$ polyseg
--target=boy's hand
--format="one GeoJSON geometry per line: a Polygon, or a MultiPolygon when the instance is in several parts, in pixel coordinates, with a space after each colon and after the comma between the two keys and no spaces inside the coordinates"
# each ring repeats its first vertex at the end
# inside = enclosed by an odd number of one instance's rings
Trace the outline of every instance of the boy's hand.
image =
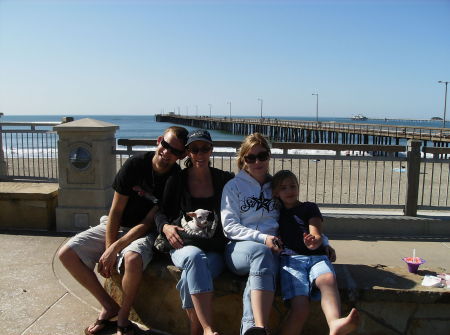
{"type": "Polygon", "coordinates": [[[317,249],[322,243],[322,237],[320,236],[316,236],[311,234],[303,233],[304,243],[308,249],[313,250],[317,249]]]}

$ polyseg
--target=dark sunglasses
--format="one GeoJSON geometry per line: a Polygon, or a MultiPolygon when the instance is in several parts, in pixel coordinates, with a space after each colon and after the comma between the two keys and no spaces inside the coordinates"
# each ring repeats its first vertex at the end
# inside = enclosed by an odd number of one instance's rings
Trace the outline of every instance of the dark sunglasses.
{"type": "Polygon", "coordinates": [[[204,146],[202,147],[188,147],[187,149],[190,153],[194,154],[198,154],[199,152],[204,153],[208,153],[212,148],[212,146],[204,146]]]}
{"type": "Polygon", "coordinates": [[[184,155],[185,151],[174,148],[162,138],[161,142],[160,143],[162,147],[170,152],[174,155],[178,157],[182,157],[184,155]]]}
{"type": "Polygon", "coordinates": [[[247,164],[252,164],[256,162],[256,160],[263,161],[264,161],[268,160],[270,156],[268,151],[265,151],[261,152],[256,155],[251,154],[246,156],[244,156],[244,159],[247,164]]]}

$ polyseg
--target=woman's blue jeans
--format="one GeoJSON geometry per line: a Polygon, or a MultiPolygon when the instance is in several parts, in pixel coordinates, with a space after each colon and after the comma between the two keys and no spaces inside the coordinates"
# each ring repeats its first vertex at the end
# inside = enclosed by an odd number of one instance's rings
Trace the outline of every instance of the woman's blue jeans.
{"type": "Polygon", "coordinates": [[[179,249],[173,249],[170,253],[174,265],[182,270],[181,277],[176,287],[180,292],[180,296],[182,304],[182,308],[187,309],[194,308],[193,303],[191,298],[191,294],[209,292],[213,292],[213,278],[217,277],[224,269],[224,260],[222,254],[214,252],[205,252],[197,247],[193,246],[185,246],[179,249]]]}
{"type": "Polygon", "coordinates": [[[276,287],[276,279],[278,272],[278,268],[279,264],[278,255],[274,254],[266,245],[257,242],[249,241],[232,241],[227,244],[225,254],[225,260],[228,267],[233,273],[243,276],[248,274],[248,278],[243,297],[243,315],[241,323],[241,334],[245,333],[246,330],[254,325],[254,319],[251,304],[251,290],[258,290],[275,291],[276,287]]]}

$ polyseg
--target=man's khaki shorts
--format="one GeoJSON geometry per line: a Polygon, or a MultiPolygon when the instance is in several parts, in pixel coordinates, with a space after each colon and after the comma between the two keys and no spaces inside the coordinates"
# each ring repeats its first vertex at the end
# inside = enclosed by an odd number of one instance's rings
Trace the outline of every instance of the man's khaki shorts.
{"type": "MultiPolygon", "coordinates": [[[[67,246],[71,248],[78,255],[85,265],[94,270],[96,264],[104,252],[105,250],[105,245],[106,225],[108,222],[108,216],[101,216],[99,225],[92,227],[85,231],[79,233],[73,237],[67,242],[67,246]]],[[[125,254],[128,252],[135,252],[141,255],[143,263],[143,268],[144,270],[153,257],[153,253],[152,249],[155,239],[155,234],[149,234],[132,242],[118,254],[117,269],[119,273],[125,254]]],[[[131,228],[125,227],[120,227],[119,234],[119,238],[125,235],[131,228]]]]}

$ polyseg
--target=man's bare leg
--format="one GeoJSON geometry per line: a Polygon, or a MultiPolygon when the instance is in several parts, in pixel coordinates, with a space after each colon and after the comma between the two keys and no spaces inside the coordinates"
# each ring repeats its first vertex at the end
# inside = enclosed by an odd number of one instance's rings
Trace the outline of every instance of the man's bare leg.
{"type": "Polygon", "coordinates": [[[142,259],[141,255],[135,252],[130,251],[125,254],[124,259],[124,273],[122,281],[122,287],[123,293],[122,304],[118,316],[118,326],[126,326],[129,324],[128,317],[133,304],[137,294],[142,277],[143,271],[143,266],[142,259]]]}
{"type": "MultiPolygon", "coordinates": [[[[58,253],[59,258],[65,267],[75,279],[93,295],[101,305],[102,309],[98,317],[99,320],[106,320],[116,316],[120,308],[120,307],[109,295],[105,290],[99,281],[95,273],[83,263],[75,252],[69,246],[63,246],[58,253]]],[[[91,324],[88,328],[89,331],[94,333],[100,330],[103,326],[91,324]]]]}

